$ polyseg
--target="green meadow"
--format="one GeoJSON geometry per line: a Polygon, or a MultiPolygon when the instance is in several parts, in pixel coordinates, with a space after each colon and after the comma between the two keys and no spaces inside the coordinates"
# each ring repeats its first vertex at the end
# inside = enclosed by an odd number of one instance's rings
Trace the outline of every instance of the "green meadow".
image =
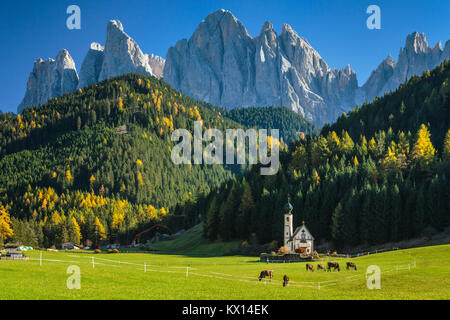
{"type": "MultiPolygon", "coordinates": [[[[258,258],[241,256],[201,257],[190,255],[174,255],[139,253],[97,254],[70,252],[42,252],[42,266],[39,251],[27,252],[31,260],[25,261],[0,260],[0,299],[199,299],[287,299],[291,300],[314,299],[450,299],[450,244],[388,252],[349,259],[330,259],[341,264],[341,272],[305,272],[305,263],[287,263],[269,264],[258,262],[258,258]],[[381,289],[368,290],[365,277],[366,268],[371,265],[377,265],[381,270],[381,289]],[[81,289],[67,289],[68,266],[79,266],[81,274],[81,289]],[[273,269],[274,277],[272,281],[258,281],[259,272],[265,269],[273,269]],[[358,267],[358,271],[347,271],[344,266],[346,261],[354,261],[358,267]],[[286,288],[281,285],[284,273],[292,280],[286,288]]],[[[329,259],[324,259],[321,263],[326,263],[329,259]]]]}

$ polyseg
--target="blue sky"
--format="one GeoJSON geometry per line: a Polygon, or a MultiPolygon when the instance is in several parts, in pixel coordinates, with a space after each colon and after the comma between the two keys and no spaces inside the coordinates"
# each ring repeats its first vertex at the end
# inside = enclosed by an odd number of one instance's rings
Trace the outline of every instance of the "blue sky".
{"type": "Polygon", "coordinates": [[[135,39],[145,53],[153,53],[165,57],[168,48],[181,39],[190,37],[199,23],[210,13],[221,8],[229,10],[244,24],[251,36],[257,36],[264,22],[270,20],[276,31],[280,33],[283,22],[290,24],[299,35],[306,38],[332,68],[344,67],[348,64],[356,71],[360,86],[389,52],[396,61],[399,50],[403,46],[406,36],[413,31],[424,32],[430,45],[434,45],[441,39],[443,43],[450,38],[450,0],[401,0],[379,1],[353,0],[349,1],[325,0],[178,0],[52,0],[29,1],[19,0],[2,0],[0,9],[2,50],[0,50],[0,110],[15,112],[24,95],[27,80],[36,58],[54,58],[61,48],[68,49],[79,69],[91,42],[105,43],[106,24],[111,19],[121,20],[127,33],[135,39]],[[66,9],[71,3],[81,7],[81,30],[67,30],[66,25],[66,9]],[[373,3],[381,8],[381,30],[369,30],[366,26],[366,8],[373,3]]]}

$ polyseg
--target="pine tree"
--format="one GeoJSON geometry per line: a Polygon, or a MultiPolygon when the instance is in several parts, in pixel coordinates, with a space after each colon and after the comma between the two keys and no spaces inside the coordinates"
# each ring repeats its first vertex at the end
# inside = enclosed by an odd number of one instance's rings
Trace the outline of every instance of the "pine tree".
{"type": "Polygon", "coordinates": [[[243,191],[241,201],[238,209],[237,224],[237,230],[238,236],[242,239],[247,239],[250,234],[252,219],[254,212],[255,205],[253,199],[250,185],[244,181],[243,191]]]}

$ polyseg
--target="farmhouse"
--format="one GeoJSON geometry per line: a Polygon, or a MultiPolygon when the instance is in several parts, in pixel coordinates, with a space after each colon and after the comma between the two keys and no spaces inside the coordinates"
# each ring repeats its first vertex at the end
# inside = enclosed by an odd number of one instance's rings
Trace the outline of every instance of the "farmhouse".
{"type": "Polygon", "coordinates": [[[305,225],[304,221],[302,222],[302,226],[297,227],[293,232],[293,216],[292,212],[293,208],[289,201],[284,208],[284,245],[290,249],[290,253],[301,252],[301,253],[310,254],[314,251],[314,238],[305,225]]]}

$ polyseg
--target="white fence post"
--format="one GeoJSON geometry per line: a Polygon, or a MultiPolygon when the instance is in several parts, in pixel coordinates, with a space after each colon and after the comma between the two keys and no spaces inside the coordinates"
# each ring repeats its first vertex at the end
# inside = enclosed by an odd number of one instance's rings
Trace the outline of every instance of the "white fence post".
{"type": "Polygon", "coordinates": [[[95,268],[95,264],[94,257],[92,257],[92,262],[93,270],[95,268]]]}
{"type": "Polygon", "coordinates": [[[144,261],[144,272],[146,272],[146,263],[144,261]]]}
{"type": "Polygon", "coordinates": [[[320,291],[320,282],[318,282],[318,288],[320,291]]]}

